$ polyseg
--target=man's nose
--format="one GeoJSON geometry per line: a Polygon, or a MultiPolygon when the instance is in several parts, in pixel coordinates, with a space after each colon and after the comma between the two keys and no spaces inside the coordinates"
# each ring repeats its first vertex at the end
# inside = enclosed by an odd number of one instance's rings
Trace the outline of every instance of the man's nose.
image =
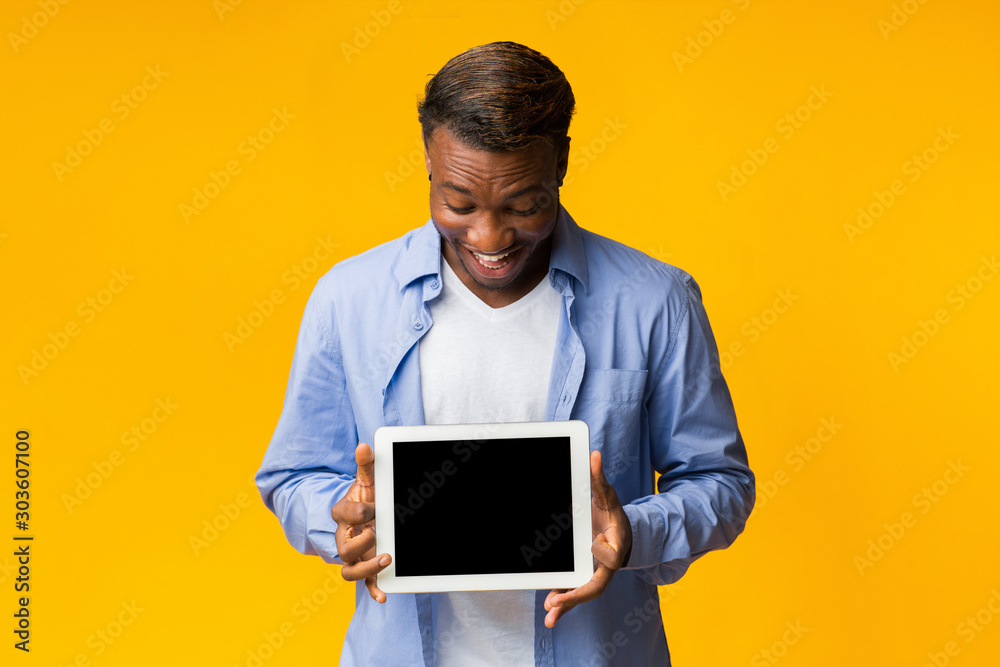
{"type": "Polygon", "coordinates": [[[514,230],[505,223],[500,216],[491,211],[480,211],[467,233],[467,242],[478,251],[489,254],[507,249],[514,242],[514,230]]]}

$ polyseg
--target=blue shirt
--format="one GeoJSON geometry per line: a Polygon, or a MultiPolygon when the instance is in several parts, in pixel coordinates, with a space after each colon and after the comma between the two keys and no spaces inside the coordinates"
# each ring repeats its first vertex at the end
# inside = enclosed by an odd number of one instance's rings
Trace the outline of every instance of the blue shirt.
{"type": "MultiPolygon", "coordinates": [[[[728,547],[742,531],[755,500],[755,484],[698,286],[689,274],[622,244],[583,229],[560,206],[547,278],[563,300],[546,406],[547,420],[581,419],[590,426],[591,447],[602,452],[605,476],[618,494],[631,524],[633,543],[629,563],[615,575],[601,597],[570,610],[552,630],[543,626],[545,590],[537,591],[535,610],[535,665],[670,665],[669,655],[660,613],[657,586],[677,581],[695,559],[712,550],[728,547]]],[[[277,515],[288,541],[299,551],[339,564],[331,507],[344,496],[356,473],[354,450],[359,442],[372,443],[374,431],[384,425],[423,425],[417,341],[433,326],[427,303],[441,293],[441,238],[431,220],[403,236],[335,264],[318,282],[305,306],[282,412],[256,479],[264,504],[277,515]]],[[[432,594],[394,594],[382,605],[371,599],[362,581],[356,583],[356,608],[342,650],[341,665],[433,665],[432,594]]]]}

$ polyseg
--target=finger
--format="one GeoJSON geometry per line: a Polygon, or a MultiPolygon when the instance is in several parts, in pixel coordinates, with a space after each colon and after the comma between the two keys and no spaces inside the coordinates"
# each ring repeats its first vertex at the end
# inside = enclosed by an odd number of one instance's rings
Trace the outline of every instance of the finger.
{"type": "Polygon", "coordinates": [[[602,456],[600,450],[593,450],[590,456],[590,464],[592,495],[599,507],[607,507],[608,503],[608,484],[603,474],[602,463],[602,456]]]}
{"type": "Polygon", "coordinates": [[[359,485],[365,488],[374,486],[374,454],[370,446],[366,443],[359,443],[355,452],[355,456],[357,467],[357,473],[356,478],[359,485]]]}
{"type": "Polygon", "coordinates": [[[342,568],[342,577],[348,581],[354,581],[362,579],[372,578],[387,567],[391,562],[391,557],[387,554],[382,554],[378,556],[367,560],[346,563],[342,568]]]}
{"type": "Polygon", "coordinates": [[[547,612],[544,621],[545,626],[549,628],[553,628],[561,616],[573,607],[566,608],[566,607],[552,605],[552,600],[555,596],[565,592],[569,589],[554,589],[548,594],[544,603],[544,607],[547,612]]]}
{"type": "Polygon", "coordinates": [[[369,577],[365,579],[365,583],[371,597],[378,603],[384,603],[387,598],[386,594],[378,588],[376,577],[369,577]]]}
{"type": "Polygon", "coordinates": [[[591,580],[579,587],[553,596],[549,603],[554,607],[567,607],[567,611],[576,605],[598,598],[609,584],[614,572],[603,565],[599,566],[591,580]]]}
{"type": "Polygon", "coordinates": [[[375,519],[375,507],[373,502],[354,501],[344,499],[333,506],[331,510],[331,516],[339,525],[350,526],[359,526],[370,522],[375,519]]]}
{"type": "Polygon", "coordinates": [[[543,605],[547,611],[552,609],[551,600],[555,595],[566,592],[567,589],[554,589],[548,593],[543,605]]]}
{"type": "Polygon", "coordinates": [[[592,544],[591,551],[599,563],[613,570],[619,569],[623,563],[623,555],[620,551],[620,545],[615,545],[606,540],[603,534],[597,537],[592,544]]]}
{"type": "Polygon", "coordinates": [[[342,536],[338,543],[338,550],[340,558],[346,563],[350,563],[364,557],[366,553],[373,549],[376,545],[376,536],[374,531],[370,527],[366,527],[360,534],[354,535],[348,534],[342,536]]]}
{"type": "Polygon", "coordinates": [[[600,567],[592,579],[582,586],[568,591],[554,591],[547,597],[546,602],[548,613],[543,621],[548,628],[553,628],[560,618],[578,605],[596,598],[601,595],[610,582],[613,572],[604,567],[600,567]]]}
{"type": "Polygon", "coordinates": [[[558,621],[569,609],[562,607],[554,607],[546,615],[544,622],[545,626],[553,629],[558,621]]]}

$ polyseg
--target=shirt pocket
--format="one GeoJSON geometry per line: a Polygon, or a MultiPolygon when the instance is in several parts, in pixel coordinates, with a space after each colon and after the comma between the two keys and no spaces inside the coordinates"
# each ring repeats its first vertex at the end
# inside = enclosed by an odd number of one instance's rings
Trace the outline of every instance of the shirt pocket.
{"type": "Polygon", "coordinates": [[[597,449],[602,452],[604,473],[610,483],[630,470],[635,471],[639,458],[641,422],[644,410],[647,370],[607,369],[588,369],[584,374],[573,411],[573,418],[584,420],[589,426],[592,449],[597,449]]]}

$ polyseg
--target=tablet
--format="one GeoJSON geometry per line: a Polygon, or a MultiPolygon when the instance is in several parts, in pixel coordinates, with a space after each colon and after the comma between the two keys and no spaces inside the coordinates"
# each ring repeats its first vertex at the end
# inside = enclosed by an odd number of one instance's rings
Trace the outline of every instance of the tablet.
{"type": "Polygon", "coordinates": [[[593,574],[589,429],[583,420],[563,421],[385,427],[377,429],[374,436],[374,461],[377,553],[390,553],[393,562],[377,576],[378,587],[386,593],[575,588],[589,581],[593,574]]]}

